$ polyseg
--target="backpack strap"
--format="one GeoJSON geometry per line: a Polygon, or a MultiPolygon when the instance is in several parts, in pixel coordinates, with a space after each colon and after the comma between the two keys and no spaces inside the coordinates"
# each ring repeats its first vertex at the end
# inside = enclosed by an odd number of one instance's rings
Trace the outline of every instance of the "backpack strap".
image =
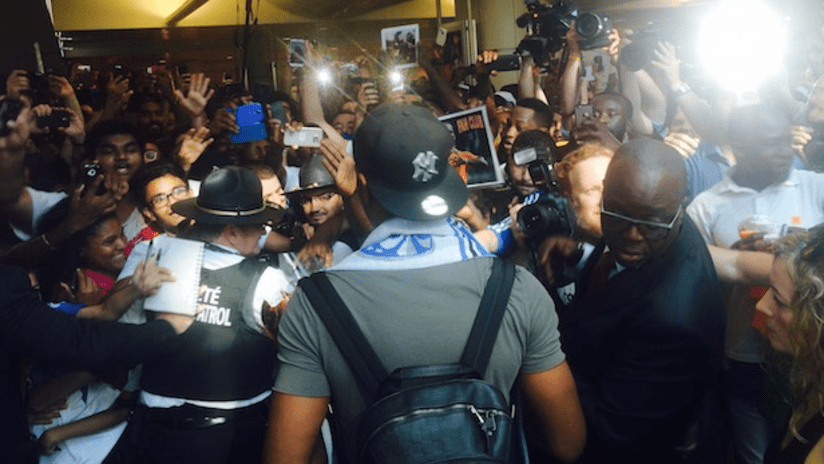
{"type": "MultiPolygon", "coordinates": [[[[389,376],[385,368],[358,326],[351,313],[323,272],[317,272],[299,282],[310,302],[349,365],[362,392],[372,403],[379,398],[380,386],[389,376]]],[[[485,373],[507,304],[514,280],[515,268],[511,262],[494,258],[491,276],[486,285],[478,311],[461,358],[461,363],[471,368],[482,378],[485,373]]]]}
{"type": "Polygon", "coordinates": [[[501,323],[504,316],[514,280],[515,268],[511,262],[501,259],[494,259],[493,263],[492,272],[485,288],[475,320],[461,358],[461,363],[475,370],[481,379],[484,376],[501,323]]]}
{"type": "Polygon", "coordinates": [[[299,286],[303,288],[305,294],[348,364],[361,391],[371,403],[379,398],[380,384],[388,377],[388,373],[375,352],[366,339],[347,306],[344,303],[324,272],[316,272],[300,281],[299,286]]]}

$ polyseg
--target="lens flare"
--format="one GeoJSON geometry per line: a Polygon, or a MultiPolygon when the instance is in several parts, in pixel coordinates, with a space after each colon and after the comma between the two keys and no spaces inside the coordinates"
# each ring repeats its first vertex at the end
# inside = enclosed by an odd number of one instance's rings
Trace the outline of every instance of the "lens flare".
{"type": "Polygon", "coordinates": [[[329,70],[325,68],[319,69],[316,73],[316,77],[319,83],[323,85],[329,84],[331,82],[332,78],[331,74],[329,70]]]}
{"type": "Polygon", "coordinates": [[[714,76],[721,86],[730,91],[737,93],[752,92],[770,78],[780,75],[783,71],[787,46],[787,28],[780,14],[759,1],[747,0],[728,0],[721,4],[704,18],[699,30],[698,57],[708,73],[714,76]]]}

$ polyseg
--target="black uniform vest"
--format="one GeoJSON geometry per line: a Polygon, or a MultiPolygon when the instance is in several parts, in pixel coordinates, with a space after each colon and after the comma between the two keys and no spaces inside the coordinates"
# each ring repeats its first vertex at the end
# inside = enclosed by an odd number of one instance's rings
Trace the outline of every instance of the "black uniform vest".
{"type": "Polygon", "coordinates": [[[206,306],[188,330],[178,337],[174,351],[161,359],[155,359],[144,364],[141,381],[142,388],[148,392],[171,397],[212,401],[223,401],[247,399],[260,394],[272,387],[276,358],[276,343],[250,327],[244,320],[243,312],[251,309],[252,298],[260,276],[269,263],[254,259],[245,259],[238,264],[217,270],[201,269],[201,294],[198,301],[206,306]]]}

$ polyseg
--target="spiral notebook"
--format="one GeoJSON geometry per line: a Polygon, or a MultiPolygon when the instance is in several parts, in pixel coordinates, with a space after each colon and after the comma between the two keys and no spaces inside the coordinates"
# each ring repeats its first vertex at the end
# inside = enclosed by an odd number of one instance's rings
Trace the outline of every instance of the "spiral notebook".
{"type": "Polygon", "coordinates": [[[159,247],[150,247],[149,256],[158,255],[158,265],[170,270],[177,280],[173,282],[167,282],[162,285],[157,293],[146,298],[144,304],[144,309],[152,311],[191,315],[195,315],[198,303],[201,270],[203,261],[204,243],[190,240],[175,238],[169,238],[163,241],[163,245],[159,247]]]}

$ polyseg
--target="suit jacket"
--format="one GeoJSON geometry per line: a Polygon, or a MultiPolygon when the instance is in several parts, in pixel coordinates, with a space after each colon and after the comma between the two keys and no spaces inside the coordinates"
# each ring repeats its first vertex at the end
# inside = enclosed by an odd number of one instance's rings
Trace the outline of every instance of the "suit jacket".
{"type": "Polygon", "coordinates": [[[25,457],[21,455],[29,436],[21,390],[20,367],[20,356],[25,355],[65,363],[85,369],[102,369],[139,363],[164,351],[168,342],[175,338],[175,332],[166,321],[152,322],[141,326],[79,319],[57,313],[44,304],[30,284],[29,278],[23,269],[0,264],[0,396],[0,462],[20,462],[25,457]]]}
{"type": "Polygon", "coordinates": [[[718,281],[709,253],[693,223],[685,217],[677,239],[662,257],[637,269],[627,269],[610,278],[602,288],[586,290],[561,315],[562,342],[577,383],[588,427],[588,441],[584,462],[622,462],[624,457],[630,462],[678,462],[676,447],[683,444],[687,429],[717,387],[722,366],[725,313],[718,281]]]}

